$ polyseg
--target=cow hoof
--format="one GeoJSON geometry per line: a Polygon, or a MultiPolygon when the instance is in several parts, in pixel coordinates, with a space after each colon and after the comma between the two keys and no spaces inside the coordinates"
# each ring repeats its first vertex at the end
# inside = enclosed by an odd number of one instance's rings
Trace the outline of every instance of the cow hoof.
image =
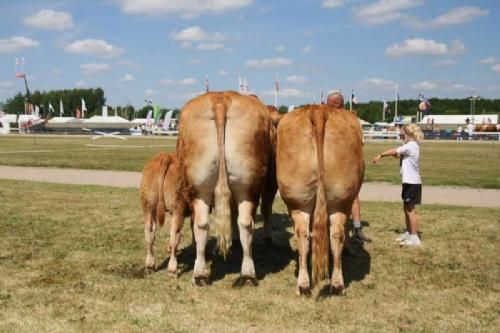
{"type": "Polygon", "coordinates": [[[311,295],[311,291],[310,287],[302,287],[298,286],[297,289],[297,293],[299,296],[303,296],[310,297],[311,295]]]}
{"type": "Polygon", "coordinates": [[[256,277],[254,276],[242,276],[240,277],[243,282],[243,284],[248,285],[254,286],[258,286],[258,281],[256,277]]]}
{"type": "Polygon", "coordinates": [[[346,293],[343,285],[340,285],[336,286],[332,285],[330,288],[330,293],[333,295],[340,296],[344,296],[346,293]]]}
{"type": "Polygon", "coordinates": [[[208,277],[204,276],[200,276],[196,277],[193,277],[193,281],[194,285],[200,287],[205,286],[209,284],[209,280],[208,277]]]}
{"type": "Polygon", "coordinates": [[[254,286],[254,287],[258,286],[258,280],[254,277],[256,276],[241,276],[234,282],[233,287],[237,287],[240,288],[244,286],[254,286]]]}
{"type": "Polygon", "coordinates": [[[144,273],[146,276],[151,274],[155,272],[155,268],[153,267],[145,267],[144,269],[144,273]]]}

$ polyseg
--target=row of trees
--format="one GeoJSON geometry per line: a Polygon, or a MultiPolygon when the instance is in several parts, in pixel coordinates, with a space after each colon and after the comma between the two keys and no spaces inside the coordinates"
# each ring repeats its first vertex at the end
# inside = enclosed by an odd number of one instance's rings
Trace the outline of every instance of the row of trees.
{"type": "MultiPolygon", "coordinates": [[[[103,89],[98,87],[94,89],[76,89],[68,90],[36,91],[31,94],[31,102],[39,106],[42,114],[47,116],[49,112],[49,102],[54,108],[54,114],[51,116],[59,116],[59,101],[62,100],[64,105],[64,116],[75,116],[76,108],[81,108],[81,98],[85,100],[87,110],[86,117],[90,117],[94,115],[100,115],[102,107],[106,104],[106,99],[103,89]]],[[[469,99],[444,99],[430,98],[430,102],[432,106],[431,114],[470,114],[470,103],[469,99]]],[[[381,121],[383,117],[383,101],[369,101],[371,102],[353,105],[353,109],[357,111],[359,117],[367,121],[372,122],[381,121]]],[[[151,107],[145,106],[136,109],[131,105],[117,106],[112,108],[108,107],[108,114],[112,115],[116,114],[126,119],[141,118],[145,118],[151,107]]],[[[483,113],[495,114],[500,112],[500,99],[480,99],[475,102],[475,110],[476,114],[485,114],[483,113]]],[[[24,112],[25,95],[19,93],[13,97],[7,100],[2,106],[3,110],[7,113],[19,114],[24,112]]],[[[419,101],[415,99],[411,100],[400,100],[398,103],[398,116],[415,116],[417,111],[419,101]]],[[[395,111],[395,103],[393,101],[388,103],[392,113],[386,113],[386,119],[393,119],[395,111]]],[[[280,106],[278,110],[282,113],[287,112],[288,106],[280,106]]],[[[173,113],[176,118],[179,111],[177,108],[173,113]]],[[[162,109],[163,114],[167,109],[162,109]]],[[[346,108],[350,107],[347,102],[346,108]]]]}
{"type": "MultiPolygon", "coordinates": [[[[55,90],[47,91],[34,91],[30,96],[31,102],[35,105],[39,106],[41,113],[46,116],[49,114],[49,102],[54,109],[52,116],[59,116],[60,108],[59,110],[60,101],[62,101],[64,108],[64,116],[75,116],[77,108],[81,108],[82,98],[84,99],[87,110],[86,116],[90,116],[101,113],[102,106],[107,102],[102,88],[88,89],[55,90]]],[[[3,110],[7,113],[14,114],[20,114],[25,112],[25,103],[27,96],[19,93],[6,101],[3,106],[3,110]]]]}

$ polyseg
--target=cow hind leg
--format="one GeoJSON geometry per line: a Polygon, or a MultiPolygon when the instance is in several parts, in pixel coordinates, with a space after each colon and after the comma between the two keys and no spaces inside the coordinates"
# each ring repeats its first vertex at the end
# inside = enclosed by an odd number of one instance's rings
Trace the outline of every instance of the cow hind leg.
{"type": "Polygon", "coordinates": [[[156,221],[154,217],[154,210],[149,210],[145,212],[144,230],[146,247],[147,253],[145,263],[145,267],[147,272],[155,269],[155,261],[153,248],[155,239],[156,227],[156,221]]]}
{"type": "Polygon", "coordinates": [[[251,201],[244,200],[238,203],[238,216],[237,220],[241,244],[243,253],[243,257],[241,269],[241,278],[250,281],[255,284],[257,283],[254,262],[252,256],[252,247],[254,228],[254,203],[251,201]]]}
{"type": "Polygon", "coordinates": [[[274,199],[276,192],[274,189],[265,189],[262,195],[261,212],[263,220],[264,228],[264,241],[270,244],[274,244],[275,242],[272,231],[272,207],[274,199]]]}
{"type": "Polygon", "coordinates": [[[168,264],[168,273],[172,275],[176,276],[177,270],[177,263],[176,252],[180,242],[181,232],[183,225],[184,220],[184,216],[178,213],[174,213],[171,220],[170,239],[170,258],[168,264]]]}
{"type": "Polygon", "coordinates": [[[331,292],[334,294],[342,294],[344,291],[344,283],[342,269],[342,251],[344,247],[345,243],[345,226],[347,221],[348,215],[344,212],[336,212],[330,216],[330,239],[331,249],[333,256],[333,270],[331,280],[331,292]]]}
{"type": "Polygon", "coordinates": [[[297,283],[297,294],[309,296],[311,288],[307,262],[308,262],[308,256],[310,240],[310,214],[297,210],[291,211],[291,216],[294,223],[294,228],[298,251],[299,253],[299,271],[297,283]]]}
{"type": "Polygon", "coordinates": [[[202,285],[208,283],[208,280],[210,273],[206,263],[205,252],[208,238],[209,226],[209,211],[210,207],[207,203],[210,201],[197,198],[194,201],[193,205],[195,217],[193,227],[196,244],[196,258],[194,266],[193,275],[194,283],[197,285],[202,285]]]}

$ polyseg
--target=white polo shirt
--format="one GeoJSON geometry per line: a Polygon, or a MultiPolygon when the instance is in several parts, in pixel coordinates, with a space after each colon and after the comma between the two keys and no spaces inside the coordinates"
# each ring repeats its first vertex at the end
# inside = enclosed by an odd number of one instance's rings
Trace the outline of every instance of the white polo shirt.
{"type": "Polygon", "coordinates": [[[397,148],[397,152],[400,157],[400,173],[402,177],[402,182],[410,184],[421,184],[421,181],[419,164],[420,148],[417,142],[413,141],[410,141],[403,145],[397,148]]]}

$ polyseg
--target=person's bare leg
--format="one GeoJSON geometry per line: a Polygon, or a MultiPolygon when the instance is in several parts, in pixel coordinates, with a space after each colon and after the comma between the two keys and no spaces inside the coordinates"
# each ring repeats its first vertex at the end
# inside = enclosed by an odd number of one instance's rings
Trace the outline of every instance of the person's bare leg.
{"type": "Polygon", "coordinates": [[[363,233],[361,221],[361,211],[360,206],[359,195],[357,195],[352,204],[351,213],[352,218],[354,227],[354,237],[359,240],[362,241],[371,242],[371,238],[367,236],[363,233]]]}

